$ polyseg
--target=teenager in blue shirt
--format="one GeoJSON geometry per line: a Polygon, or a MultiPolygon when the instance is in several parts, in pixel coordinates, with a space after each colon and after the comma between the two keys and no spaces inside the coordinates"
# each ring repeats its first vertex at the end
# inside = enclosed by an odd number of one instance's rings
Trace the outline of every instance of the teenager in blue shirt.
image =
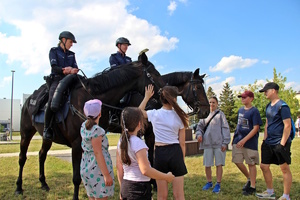
{"type": "Polygon", "coordinates": [[[256,177],[257,171],[256,167],[259,163],[258,143],[259,131],[259,127],[263,124],[258,109],[252,106],[252,102],[254,98],[254,94],[250,91],[245,91],[244,93],[238,96],[241,100],[244,106],[239,109],[238,114],[238,121],[236,131],[235,131],[232,143],[233,144],[232,157],[232,162],[234,162],[241,172],[245,175],[248,180],[243,189],[243,195],[250,195],[256,193],[256,177]],[[249,170],[247,168],[244,164],[244,160],[248,166],[249,170]]]}
{"type": "Polygon", "coordinates": [[[126,57],[126,52],[129,46],[131,45],[128,39],[123,37],[121,37],[116,40],[116,45],[118,49],[117,53],[111,54],[111,55],[109,59],[110,65],[111,67],[115,67],[123,64],[130,63],[132,62],[131,58],[127,56],[126,57]]]}
{"type": "Polygon", "coordinates": [[[58,85],[59,81],[69,74],[78,74],[78,68],[75,57],[75,53],[69,50],[73,45],[73,43],[77,43],[75,36],[71,32],[67,31],[60,32],[58,46],[51,48],[49,53],[49,57],[51,68],[51,84],[49,90],[49,97],[47,107],[45,111],[45,120],[43,138],[47,140],[53,140],[53,131],[49,128],[52,116],[54,112],[51,109],[51,104],[52,100],[55,90],[58,85]]]}
{"type": "Polygon", "coordinates": [[[274,199],[276,198],[273,186],[272,178],[272,174],[270,168],[270,164],[275,164],[280,166],[283,176],[283,194],[278,200],[290,200],[289,195],[292,183],[292,174],[289,166],[291,163],[291,149],[290,151],[291,143],[290,135],[291,127],[291,115],[290,110],[288,106],[281,106],[286,103],[279,98],[278,94],[279,86],[273,82],[269,82],[258,92],[264,92],[265,95],[270,101],[266,108],[266,121],[264,135],[264,139],[261,148],[261,164],[260,166],[263,173],[267,188],[267,190],[262,193],[257,193],[256,196],[262,198],[274,199]]]}

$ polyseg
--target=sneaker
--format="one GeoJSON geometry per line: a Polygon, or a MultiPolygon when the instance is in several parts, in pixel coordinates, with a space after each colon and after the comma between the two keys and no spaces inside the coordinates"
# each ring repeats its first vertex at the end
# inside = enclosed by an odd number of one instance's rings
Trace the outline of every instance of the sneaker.
{"type": "Polygon", "coordinates": [[[212,192],[218,194],[220,191],[221,190],[220,185],[219,183],[216,183],[214,188],[213,188],[212,192]]]}
{"type": "Polygon", "coordinates": [[[246,191],[247,188],[250,188],[251,184],[250,180],[249,179],[245,185],[244,185],[242,190],[245,191],[246,191]]]}
{"type": "Polygon", "coordinates": [[[288,199],[282,196],[277,200],[286,200],[288,199]]]}
{"type": "Polygon", "coordinates": [[[267,190],[262,193],[256,193],[256,197],[260,198],[261,199],[276,199],[276,197],[275,193],[271,194],[268,193],[267,190]]]}
{"type": "Polygon", "coordinates": [[[213,187],[213,186],[212,182],[207,182],[206,185],[201,189],[203,190],[207,190],[213,187]]]}
{"type": "Polygon", "coordinates": [[[247,188],[244,192],[243,190],[243,195],[247,196],[250,195],[254,194],[256,192],[256,188],[248,187],[250,188],[247,188]]]}

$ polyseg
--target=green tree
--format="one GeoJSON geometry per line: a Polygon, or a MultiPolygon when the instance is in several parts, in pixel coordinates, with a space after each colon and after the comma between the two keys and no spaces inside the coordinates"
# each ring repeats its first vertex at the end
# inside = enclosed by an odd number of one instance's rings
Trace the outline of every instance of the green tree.
{"type": "Polygon", "coordinates": [[[219,107],[224,113],[228,122],[230,129],[231,133],[232,132],[235,130],[237,121],[237,112],[234,112],[235,108],[235,101],[233,92],[230,88],[230,86],[228,82],[226,82],[224,86],[220,95],[219,107]]]}
{"type": "MultiPolygon", "coordinates": [[[[295,120],[297,116],[297,112],[299,109],[299,103],[297,98],[296,97],[296,91],[293,91],[291,87],[287,88],[285,83],[286,83],[287,78],[282,76],[281,73],[276,74],[278,73],[277,72],[275,68],[273,70],[273,82],[276,82],[279,86],[280,87],[279,92],[279,96],[282,100],[286,102],[290,108],[291,114],[293,119],[295,120]]],[[[267,81],[269,81],[268,79],[267,81]]]]}
{"type": "Polygon", "coordinates": [[[216,95],[213,90],[212,87],[209,86],[207,91],[206,94],[208,98],[213,97],[211,96],[216,96],[216,95]]]}

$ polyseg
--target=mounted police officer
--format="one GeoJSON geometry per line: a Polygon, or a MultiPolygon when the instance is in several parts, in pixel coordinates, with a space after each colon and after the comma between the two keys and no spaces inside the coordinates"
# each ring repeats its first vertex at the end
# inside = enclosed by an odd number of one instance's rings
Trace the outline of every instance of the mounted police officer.
{"type": "Polygon", "coordinates": [[[49,97],[47,106],[45,112],[45,120],[43,138],[47,140],[53,140],[53,133],[50,127],[51,120],[54,113],[51,109],[51,104],[52,100],[55,90],[59,83],[59,81],[63,79],[66,75],[71,74],[78,74],[78,68],[75,57],[75,53],[69,50],[73,45],[73,43],[77,43],[75,36],[71,32],[67,31],[60,32],[58,46],[50,49],[49,56],[51,68],[51,73],[50,75],[51,79],[49,89],[49,97]]]}
{"type": "Polygon", "coordinates": [[[116,67],[116,66],[128,63],[131,63],[132,61],[130,57],[126,56],[126,52],[129,46],[131,45],[128,39],[123,37],[121,37],[116,40],[116,45],[118,49],[117,53],[111,54],[110,59],[109,57],[110,66],[112,67],[116,67]]]}

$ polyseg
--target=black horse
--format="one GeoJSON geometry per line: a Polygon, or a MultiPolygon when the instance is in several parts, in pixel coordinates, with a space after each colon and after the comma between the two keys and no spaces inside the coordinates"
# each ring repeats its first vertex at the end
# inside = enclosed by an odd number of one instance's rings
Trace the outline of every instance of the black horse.
{"type": "MultiPolygon", "coordinates": [[[[164,85],[161,76],[152,63],[144,59],[143,60],[134,62],[117,67],[114,69],[97,74],[92,78],[82,80],[83,84],[78,83],[71,91],[69,103],[81,113],[83,113],[83,107],[85,102],[90,99],[95,98],[99,99],[103,102],[102,115],[99,125],[105,129],[108,127],[110,105],[115,107],[126,92],[134,90],[142,94],[144,93],[146,85],[155,82],[157,86],[155,89],[157,94],[158,89],[164,85]]],[[[53,128],[55,131],[53,142],[66,145],[72,148],[72,155],[73,177],[74,190],[73,199],[78,199],[79,186],[81,182],[80,171],[80,165],[82,154],[80,131],[81,124],[84,120],[69,110],[64,123],[54,124],[53,128]]],[[[41,136],[43,133],[44,124],[32,122],[32,113],[30,113],[28,108],[32,97],[29,97],[24,104],[21,113],[21,124],[20,132],[21,136],[19,160],[19,175],[16,183],[17,185],[16,194],[23,194],[22,183],[22,178],[23,168],[27,158],[26,156],[29,144],[34,134],[38,131],[41,136]]],[[[43,140],[42,146],[39,152],[39,181],[40,179],[42,189],[46,190],[50,189],[46,181],[44,171],[44,164],[46,159],[47,153],[53,143],[51,142],[43,140]]]]}
{"type": "MultiPolygon", "coordinates": [[[[187,105],[192,111],[189,115],[197,114],[198,118],[206,118],[210,111],[209,104],[204,87],[203,88],[205,74],[199,76],[199,68],[192,72],[175,72],[164,75],[162,75],[165,85],[176,86],[178,89],[179,94],[187,105]]],[[[144,138],[147,145],[149,149],[148,152],[148,158],[152,166],[153,162],[154,148],[155,138],[153,133],[152,126],[148,126],[145,130],[144,138]]],[[[146,110],[153,109],[158,109],[162,107],[159,98],[155,97],[149,101],[147,105],[146,110]]],[[[129,101],[129,106],[139,106],[144,97],[142,94],[136,93],[132,97],[130,103],[129,101]]]]}
{"type": "Polygon", "coordinates": [[[209,108],[209,104],[204,87],[203,86],[204,82],[203,78],[204,78],[206,74],[200,75],[199,74],[199,68],[192,72],[175,72],[163,75],[162,76],[163,79],[166,85],[176,86],[178,88],[179,94],[190,109],[194,110],[188,115],[197,114],[198,118],[206,118],[209,114],[210,110],[209,108]]]}

